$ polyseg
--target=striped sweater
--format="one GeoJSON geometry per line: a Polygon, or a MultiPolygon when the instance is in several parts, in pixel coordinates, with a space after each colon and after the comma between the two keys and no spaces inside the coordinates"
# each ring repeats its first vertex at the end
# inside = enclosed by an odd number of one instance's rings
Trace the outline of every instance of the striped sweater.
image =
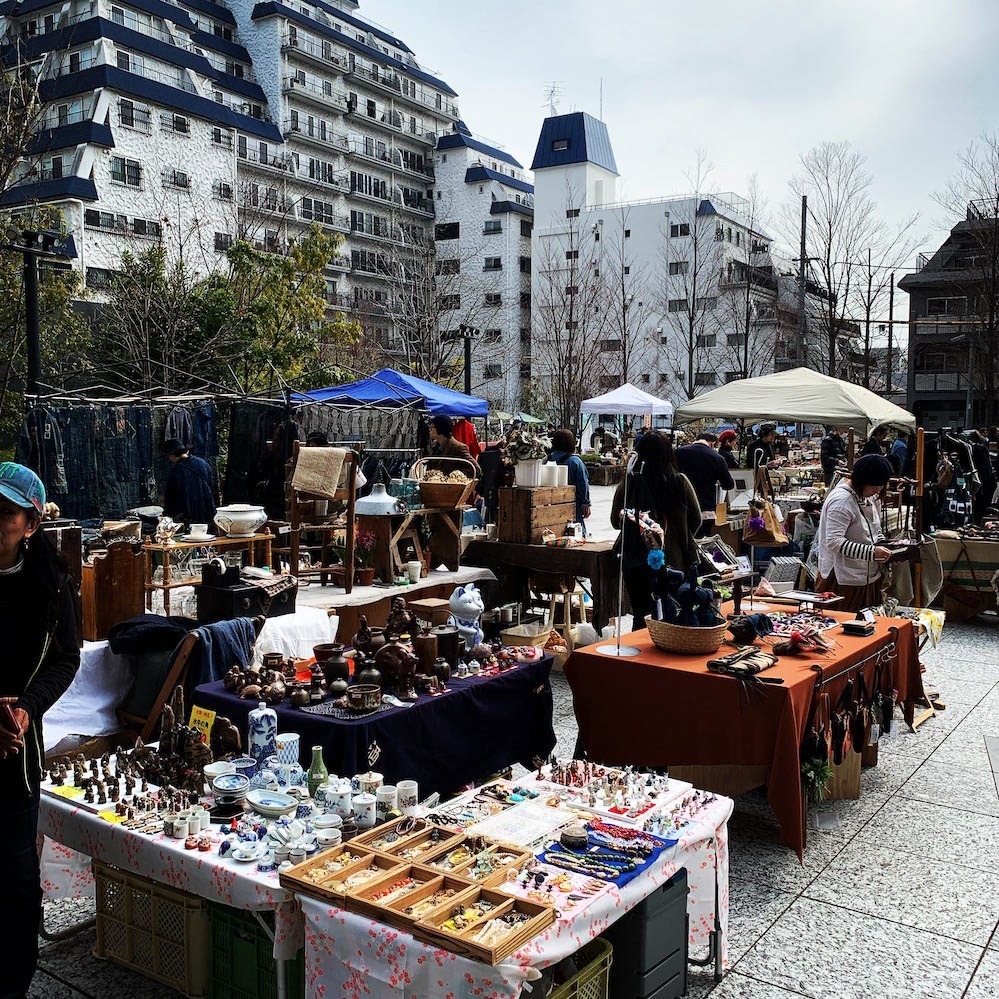
{"type": "Polygon", "coordinates": [[[864,586],[880,574],[874,558],[875,547],[883,541],[879,502],[863,500],[845,480],[832,490],[824,501],[819,524],[813,545],[817,549],[820,574],[827,579],[834,570],[838,583],[849,586],[864,586]]]}

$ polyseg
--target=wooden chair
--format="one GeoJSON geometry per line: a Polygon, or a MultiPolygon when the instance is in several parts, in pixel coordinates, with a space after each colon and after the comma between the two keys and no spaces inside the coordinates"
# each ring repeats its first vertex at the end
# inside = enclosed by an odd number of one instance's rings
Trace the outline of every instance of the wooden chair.
{"type": "MultiPolygon", "coordinates": [[[[153,703],[146,715],[129,713],[123,708],[118,708],[116,712],[119,722],[133,737],[141,738],[143,742],[151,741],[158,728],[162,711],[178,685],[184,686],[188,704],[193,688],[191,681],[191,667],[199,661],[195,657],[200,654],[201,637],[199,633],[200,629],[194,629],[187,634],[176,649],[168,671],[153,703]]],[[[259,615],[253,618],[254,634],[259,635],[267,618],[259,615]]],[[[187,719],[179,720],[186,724],[187,719]]]]}
{"type": "MultiPolygon", "coordinates": [[[[290,509],[289,572],[297,578],[319,575],[322,586],[330,574],[330,566],[325,565],[302,568],[300,564],[301,534],[303,530],[316,530],[324,532],[323,555],[324,563],[331,546],[329,536],[334,531],[330,525],[303,523],[303,506],[318,501],[324,501],[328,498],[291,489],[290,509]]],[[[346,501],[345,558],[345,589],[348,594],[352,591],[355,541],[354,529],[357,474],[359,463],[357,452],[348,450],[344,460],[344,468],[347,472],[347,486],[335,490],[333,502],[346,501]]],[[[292,475],[297,462],[301,444],[296,440],[293,445],[292,475]]]]}

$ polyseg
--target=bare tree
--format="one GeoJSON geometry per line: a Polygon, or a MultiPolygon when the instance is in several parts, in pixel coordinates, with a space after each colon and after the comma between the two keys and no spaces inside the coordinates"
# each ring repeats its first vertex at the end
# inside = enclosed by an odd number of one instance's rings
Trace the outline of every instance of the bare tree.
{"type": "Polygon", "coordinates": [[[967,324],[962,326],[969,351],[968,369],[972,378],[971,388],[981,401],[980,421],[991,425],[999,421],[999,135],[985,133],[958,156],[958,169],[941,192],[934,195],[935,201],[946,210],[951,220],[963,220],[961,237],[963,244],[951,262],[948,275],[952,287],[964,289],[967,300],[967,324]]]}
{"type": "Polygon", "coordinates": [[[886,241],[885,229],[871,195],[872,177],[865,167],[865,158],[844,141],[838,143],[826,142],[814,147],[800,158],[802,172],[791,179],[789,186],[794,199],[785,206],[781,216],[782,234],[789,245],[799,246],[801,196],[808,198],[808,220],[806,238],[806,255],[810,263],[811,277],[820,293],[814,296],[809,325],[817,329],[819,338],[814,355],[823,371],[835,377],[849,374],[852,349],[851,341],[856,331],[851,320],[859,285],[866,283],[858,268],[869,247],[884,245],[886,241]]]}
{"type": "MultiPolygon", "coordinates": [[[[535,369],[534,400],[538,407],[544,403],[550,417],[561,426],[577,427],[582,401],[599,388],[601,375],[605,373],[605,359],[595,346],[604,328],[607,292],[601,267],[603,258],[598,226],[580,227],[578,212],[541,235],[535,245],[532,315],[532,360],[535,369]]],[[[577,192],[567,190],[566,205],[580,205],[582,198],[577,192]]]]}
{"type": "Polygon", "coordinates": [[[10,62],[6,62],[0,74],[0,193],[4,192],[30,168],[29,150],[40,143],[35,137],[44,116],[44,105],[39,96],[39,85],[41,78],[41,64],[33,65],[23,57],[18,42],[3,46],[6,54],[13,53],[10,62]]]}

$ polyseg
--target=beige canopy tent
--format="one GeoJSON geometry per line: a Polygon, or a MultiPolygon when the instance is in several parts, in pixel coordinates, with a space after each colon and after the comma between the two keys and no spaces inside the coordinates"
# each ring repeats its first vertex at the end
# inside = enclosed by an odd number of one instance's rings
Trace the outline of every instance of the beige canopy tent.
{"type": "Polygon", "coordinates": [[[801,367],[781,372],[732,382],[714,390],[695,397],[677,408],[674,415],[674,424],[709,418],[742,419],[748,421],[772,420],[833,425],[853,429],[866,437],[876,426],[885,425],[913,432],[916,425],[915,416],[865,388],[801,367]]]}

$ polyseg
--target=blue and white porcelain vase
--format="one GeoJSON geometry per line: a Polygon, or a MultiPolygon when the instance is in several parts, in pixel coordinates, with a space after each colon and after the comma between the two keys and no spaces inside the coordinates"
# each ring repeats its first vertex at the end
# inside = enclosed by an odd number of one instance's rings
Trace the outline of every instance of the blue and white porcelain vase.
{"type": "Polygon", "coordinates": [[[267,706],[265,702],[260,701],[257,708],[248,713],[248,753],[258,762],[258,768],[262,766],[265,760],[276,752],[277,720],[276,712],[267,706]]]}

